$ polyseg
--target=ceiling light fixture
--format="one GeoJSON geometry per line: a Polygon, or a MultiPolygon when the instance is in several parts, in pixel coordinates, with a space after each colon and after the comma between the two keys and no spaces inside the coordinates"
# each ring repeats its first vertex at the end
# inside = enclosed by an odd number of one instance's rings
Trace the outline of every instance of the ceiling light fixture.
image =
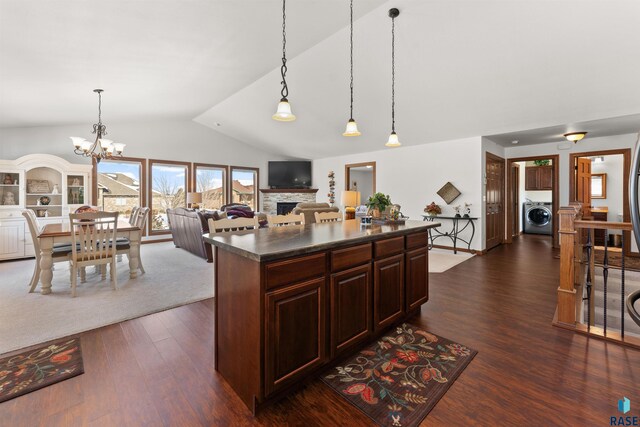
{"type": "Polygon", "coordinates": [[[101,94],[104,89],[95,89],[92,91],[98,94],[98,123],[94,124],[92,133],[97,135],[94,142],[89,141],[81,137],[70,137],[74,146],[74,153],[81,156],[94,158],[98,161],[116,156],[121,157],[126,144],[116,143],[102,137],[107,134],[105,125],[101,122],[101,94]]]}
{"type": "Polygon", "coordinates": [[[278,105],[276,113],[272,117],[274,120],[287,122],[289,121],[293,121],[297,118],[292,112],[291,107],[288,101],[288,88],[286,80],[287,65],[286,52],[286,0],[283,0],[282,5],[282,17],[283,15],[282,32],[283,41],[282,50],[282,58],[281,73],[282,79],[281,83],[282,87],[281,92],[281,99],[278,105]]]}
{"type": "Polygon", "coordinates": [[[511,143],[515,145],[519,143],[519,140],[514,140],[510,142],[513,142],[511,143]]]}
{"type": "Polygon", "coordinates": [[[358,129],[357,124],[353,117],[353,0],[351,0],[350,3],[350,118],[347,123],[345,133],[344,131],[343,136],[351,137],[354,136],[360,136],[361,134],[358,129]]]}
{"type": "Polygon", "coordinates": [[[583,139],[587,134],[587,132],[586,132],[580,131],[582,132],[575,132],[565,133],[563,136],[569,141],[576,143],[583,139]]]}
{"type": "Polygon", "coordinates": [[[395,19],[400,13],[397,8],[393,8],[389,10],[389,16],[392,20],[392,131],[386,144],[384,144],[388,147],[397,147],[402,146],[395,131],[395,19]]]}

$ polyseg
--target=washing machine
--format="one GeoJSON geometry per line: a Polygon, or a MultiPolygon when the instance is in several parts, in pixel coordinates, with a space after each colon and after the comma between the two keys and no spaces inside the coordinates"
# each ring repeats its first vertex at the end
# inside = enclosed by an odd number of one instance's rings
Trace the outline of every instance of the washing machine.
{"type": "Polygon", "coordinates": [[[548,202],[526,202],[523,206],[523,231],[527,234],[539,234],[552,235],[552,224],[553,218],[552,203],[548,202]]]}

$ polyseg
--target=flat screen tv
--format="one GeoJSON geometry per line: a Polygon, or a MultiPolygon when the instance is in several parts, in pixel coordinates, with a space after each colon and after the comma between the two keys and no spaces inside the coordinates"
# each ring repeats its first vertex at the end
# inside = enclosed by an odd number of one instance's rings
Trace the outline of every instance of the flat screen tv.
{"type": "Polygon", "coordinates": [[[272,188],[311,188],[311,161],[270,161],[268,166],[269,178],[268,184],[272,188]]]}

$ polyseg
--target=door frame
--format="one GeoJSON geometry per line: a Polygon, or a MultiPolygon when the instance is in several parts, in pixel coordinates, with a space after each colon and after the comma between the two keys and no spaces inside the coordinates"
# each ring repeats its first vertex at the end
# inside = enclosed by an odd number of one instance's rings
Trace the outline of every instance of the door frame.
{"type": "MultiPolygon", "coordinates": [[[[514,234],[515,224],[517,222],[519,226],[519,221],[516,220],[516,211],[512,208],[520,201],[520,190],[519,186],[520,185],[512,186],[506,185],[509,190],[508,194],[509,202],[509,206],[511,206],[511,212],[510,221],[507,221],[507,236],[511,235],[511,239],[518,237],[521,233],[518,227],[514,234]],[[514,195],[517,200],[514,202],[514,195]]],[[[514,170],[518,184],[520,180],[520,164],[511,162],[513,163],[509,163],[508,176],[508,181],[511,183],[514,170]]]]}
{"type": "MultiPolygon", "coordinates": [[[[627,184],[629,180],[631,169],[631,148],[624,148],[622,149],[599,150],[577,153],[570,153],[569,160],[569,201],[575,201],[576,196],[575,187],[575,164],[577,157],[592,157],[612,155],[623,155],[623,222],[630,222],[629,188],[627,184]]],[[[631,233],[628,231],[623,231],[624,235],[624,251],[629,256],[640,257],[640,253],[636,252],[631,252],[631,233]]]]}
{"type": "MultiPolygon", "coordinates": [[[[487,234],[487,225],[488,213],[486,208],[487,204],[487,164],[490,159],[501,162],[503,163],[502,186],[503,224],[502,237],[500,245],[506,243],[506,237],[508,228],[506,220],[507,210],[505,207],[507,198],[509,194],[506,187],[506,183],[510,180],[507,179],[507,173],[508,169],[506,159],[490,152],[486,150],[485,163],[484,199],[483,204],[484,216],[483,220],[484,224],[484,250],[486,251],[490,250],[487,244],[488,239],[487,234]]],[[[500,246],[498,244],[494,247],[500,246]]]]}
{"type": "MultiPolygon", "coordinates": [[[[507,164],[508,168],[512,167],[512,164],[516,162],[522,162],[545,159],[552,159],[553,175],[552,198],[553,225],[552,228],[552,240],[554,248],[559,248],[558,230],[559,228],[559,217],[558,212],[560,208],[559,195],[559,178],[560,154],[552,154],[548,155],[540,155],[524,157],[511,158],[507,159],[507,164]]],[[[510,204],[507,208],[507,230],[511,230],[513,227],[513,206],[510,204]]],[[[507,190],[508,194],[511,194],[513,184],[509,178],[507,181],[507,190]]],[[[507,233],[506,243],[513,243],[513,238],[507,233]]]]}

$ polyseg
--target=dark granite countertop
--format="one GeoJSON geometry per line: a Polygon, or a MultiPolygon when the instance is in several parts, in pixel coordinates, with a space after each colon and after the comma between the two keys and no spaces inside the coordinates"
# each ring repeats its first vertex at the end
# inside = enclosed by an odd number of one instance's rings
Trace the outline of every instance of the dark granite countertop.
{"type": "Polygon", "coordinates": [[[301,226],[272,227],[246,231],[221,233],[212,235],[204,234],[204,241],[220,248],[257,261],[268,261],[361,243],[423,231],[440,226],[438,222],[408,221],[403,225],[379,225],[361,226],[359,220],[349,220],[341,222],[318,224],[312,224],[301,226]]]}

